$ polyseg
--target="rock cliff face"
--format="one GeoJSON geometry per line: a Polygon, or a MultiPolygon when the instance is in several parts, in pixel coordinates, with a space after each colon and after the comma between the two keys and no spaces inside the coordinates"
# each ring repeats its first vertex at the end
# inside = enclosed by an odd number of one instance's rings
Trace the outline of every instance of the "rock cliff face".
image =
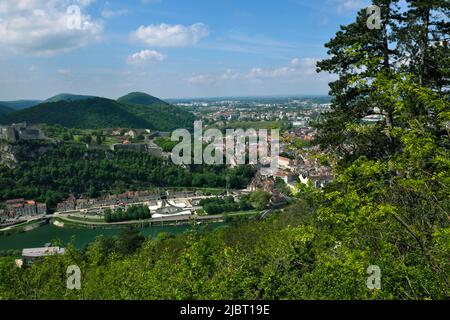
{"type": "Polygon", "coordinates": [[[43,154],[54,147],[55,143],[51,142],[29,143],[20,143],[16,144],[7,142],[3,140],[0,140],[0,166],[4,165],[10,168],[14,168],[18,166],[21,161],[33,159],[43,154]]]}

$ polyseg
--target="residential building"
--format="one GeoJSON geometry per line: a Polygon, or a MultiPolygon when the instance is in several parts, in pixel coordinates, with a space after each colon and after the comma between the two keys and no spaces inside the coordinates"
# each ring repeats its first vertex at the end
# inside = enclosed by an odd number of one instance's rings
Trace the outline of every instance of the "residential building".
{"type": "Polygon", "coordinates": [[[45,215],[47,212],[47,207],[45,203],[38,203],[33,200],[15,199],[5,201],[6,206],[6,210],[9,217],[12,218],[26,217],[28,216],[45,215]]]}
{"type": "Polygon", "coordinates": [[[76,198],[72,195],[70,195],[65,201],[57,204],[57,211],[60,212],[71,211],[76,209],[76,198]]]}
{"type": "Polygon", "coordinates": [[[325,176],[319,175],[309,175],[301,174],[299,175],[300,181],[304,184],[308,185],[310,181],[311,182],[313,187],[318,188],[323,188],[333,180],[333,176],[329,175],[323,175],[325,176]]]}
{"type": "Polygon", "coordinates": [[[287,185],[291,184],[296,181],[296,175],[290,172],[282,170],[278,170],[274,175],[274,179],[279,178],[283,180],[287,185]]]}
{"type": "Polygon", "coordinates": [[[294,167],[294,160],[290,159],[285,157],[279,156],[278,160],[278,164],[279,168],[286,169],[293,169],[294,167]]]}

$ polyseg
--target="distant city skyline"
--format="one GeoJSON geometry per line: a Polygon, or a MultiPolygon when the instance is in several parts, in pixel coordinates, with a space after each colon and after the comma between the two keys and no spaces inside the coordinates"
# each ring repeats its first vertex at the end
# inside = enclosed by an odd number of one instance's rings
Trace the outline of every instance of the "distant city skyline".
{"type": "Polygon", "coordinates": [[[0,44],[2,51],[0,58],[0,100],[35,99],[43,100],[59,93],[68,93],[101,96],[114,99],[132,91],[141,91],[165,99],[307,95],[327,95],[328,83],[334,77],[328,74],[317,74],[315,65],[317,61],[326,57],[325,43],[333,36],[340,25],[350,23],[354,18],[355,12],[370,4],[364,0],[320,0],[316,1],[298,0],[269,1],[207,0],[136,0],[130,1],[92,0],[5,0],[0,5],[0,44]],[[80,8],[79,20],[75,8],[80,8]]]}

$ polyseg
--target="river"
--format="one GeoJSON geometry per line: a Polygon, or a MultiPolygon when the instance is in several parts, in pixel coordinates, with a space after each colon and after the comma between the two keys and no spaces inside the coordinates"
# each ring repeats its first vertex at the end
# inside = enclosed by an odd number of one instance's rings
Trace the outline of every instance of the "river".
{"type": "MultiPolygon", "coordinates": [[[[82,248],[88,244],[94,241],[96,237],[101,235],[108,236],[114,236],[118,235],[122,232],[122,228],[104,229],[92,229],[67,227],[61,228],[50,224],[46,224],[31,231],[11,234],[10,235],[0,234],[0,251],[12,249],[20,250],[24,248],[42,247],[47,243],[51,243],[59,240],[66,244],[73,240],[73,244],[78,248],[82,248]]],[[[179,226],[158,226],[143,228],[140,229],[142,235],[155,237],[159,233],[165,232],[173,234],[178,234],[194,228],[190,225],[181,225],[179,226]]],[[[209,223],[197,227],[207,230],[213,230],[228,225],[225,223],[209,223]]]]}

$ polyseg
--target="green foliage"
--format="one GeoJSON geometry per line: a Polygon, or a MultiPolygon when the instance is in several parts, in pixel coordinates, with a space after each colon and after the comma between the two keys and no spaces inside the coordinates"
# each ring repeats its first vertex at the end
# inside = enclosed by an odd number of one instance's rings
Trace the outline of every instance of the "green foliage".
{"type": "Polygon", "coordinates": [[[252,206],[258,210],[262,210],[266,208],[267,208],[271,196],[270,193],[260,190],[259,190],[252,193],[249,198],[249,202],[253,205],[252,206]]]}
{"type": "Polygon", "coordinates": [[[141,190],[156,187],[198,187],[225,188],[227,184],[227,175],[231,188],[241,189],[246,187],[256,172],[250,166],[246,166],[230,169],[225,166],[192,165],[187,169],[168,163],[161,159],[143,153],[120,151],[122,152],[114,152],[106,150],[93,150],[80,146],[73,146],[62,144],[34,160],[24,161],[20,167],[11,170],[5,167],[0,167],[0,200],[4,200],[22,197],[46,202],[52,207],[72,193],[76,195],[87,194],[91,196],[96,196],[103,192],[109,193],[122,192],[129,190],[141,190]]]}
{"type": "MultiPolygon", "coordinates": [[[[337,180],[322,193],[313,192],[318,205],[315,225],[324,233],[322,238],[340,254],[328,258],[324,266],[323,278],[328,274],[341,280],[344,286],[348,278],[336,274],[331,268],[339,267],[350,273],[363,272],[362,266],[371,261],[382,269],[385,286],[380,292],[374,292],[372,298],[407,299],[441,298],[448,295],[449,267],[443,262],[449,258],[449,249],[441,244],[448,226],[450,178],[450,148],[448,132],[449,110],[448,81],[445,75],[450,61],[441,54],[449,49],[437,43],[448,36],[448,30],[443,27],[440,15],[448,15],[448,4],[444,1],[410,1],[405,13],[396,6],[397,1],[382,0],[373,2],[381,6],[384,17],[382,32],[367,30],[365,14],[362,10],[355,23],[343,27],[327,45],[331,58],[318,63],[319,69],[339,74],[339,79],[330,84],[331,94],[335,96],[331,110],[317,126],[319,130],[317,142],[328,155],[338,161],[337,180]],[[376,124],[367,124],[360,120],[377,109],[384,119],[376,124]],[[410,61],[402,63],[409,57],[410,61]]],[[[299,193],[303,196],[312,190],[307,189],[299,193]]],[[[358,290],[352,294],[358,296],[358,290]]],[[[337,294],[334,298],[343,298],[337,294]]]]}
{"type": "Polygon", "coordinates": [[[0,104],[0,117],[8,114],[14,112],[14,109],[11,108],[0,104]]]}
{"type": "Polygon", "coordinates": [[[8,107],[14,110],[18,110],[28,108],[38,104],[42,102],[43,101],[35,100],[18,100],[16,101],[0,101],[0,105],[8,107]]]}
{"type": "MultiPolygon", "coordinates": [[[[343,241],[339,243],[330,229],[323,230],[314,218],[307,223],[303,215],[316,210],[304,203],[300,207],[293,207],[274,219],[243,223],[208,233],[192,232],[174,237],[163,236],[143,241],[136,229],[125,230],[119,238],[100,237],[85,250],[76,250],[71,247],[66,255],[49,257],[37,263],[30,269],[18,269],[13,267],[13,259],[6,257],[0,259],[0,290],[3,299],[212,299],[394,299],[445,298],[449,292],[437,273],[416,253],[403,251],[402,256],[387,240],[375,251],[370,250],[356,238],[349,243],[343,241]],[[65,289],[66,278],[65,268],[76,263],[82,270],[82,288],[79,292],[65,289]],[[369,291],[366,286],[366,267],[372,264],[378,264],[382,271],[382,291],[369,291]]],[[[448,247],[448,228],[439,230],[433,247],[437,254],[434,258],[437,265],[448,270],[448,256],[443,255],[444,249],[448,247]]],[[[389,221],[383,227],[389,227],[389,221]]]]}
{"type": "Polygon", "coordinates": [[[123,254],[124,255],[128,255],[133,253],[140,248],[145,239],[142,235],[140,235],[139,229],[133,226],[127,226],[123,231],[119,238],[119,252],[123,254]]]}
{"type": "Polygon", "coordinates": [[[137,220],[150,219],[151,215],[150,210],[145,206],[131,206],[125,211],[120,208],[114,211],[114,212],[110,209],[105,210],[104,216],[106,222],[115,222],[128,221],[137,220]]]}
{"type": "Polygon", "coordinates": [[[82,95],[78,95],[72,94],[62,93],[49,98],[44,102],[52,102],[67,101],[71,101],[84,100],[88,99],[97,98],[93,96],[82,95]]]}
{"type": "Polygon", "coordinates": [[[220,198],[215,198],[201,199],[200,204],[208,214],[218,214],[228,212],[233,212],[237,211],[246,210],[245,208],[241,208],[240,203],[235,202],[233,196],[228,196],[230,197],[220,198]]]}
{"type": "Polygon", "coordinates": [[[55,102],[46,102],[33,107],[15,112],[1,118],[0,122],[5,123],[20,122],[56,124],[66,127],[73,128],[90,129],[113,128],[145,128],[163,131],[168,131],[180,128],[192,128],[195,117],[192,114],[177,107],[164,103],[148,105],[144,105],[126,104],[103,98],[93,98],[84,100],[62,100],[55,102]]]}
{"type": "Polygon", "coordinates": [[[279,177],[278,176],[275,180],[275,189],[284,194],[285,195],[289,195],[291,194],[291,190],[290,189],[287,185],[284,180],[279,177]]]}
{"type": "Polygon", "coordinates": [[[176,141],[171,141],[171,139],[170,138],[158,137],[154,139],[155,144],[162,148],[164,152],[172,152],[173,148],[179,143],[176,141]]]}
{"type": "Polygon", "coordinates": [[[139,92],[134,92],[126,95],[117,99],[118,102],[123,103],[132,104],[145,105],[149,106],[150,105],[157,104],[168,105],[167,103],[157,98],[147,94],[139,92]]]}

